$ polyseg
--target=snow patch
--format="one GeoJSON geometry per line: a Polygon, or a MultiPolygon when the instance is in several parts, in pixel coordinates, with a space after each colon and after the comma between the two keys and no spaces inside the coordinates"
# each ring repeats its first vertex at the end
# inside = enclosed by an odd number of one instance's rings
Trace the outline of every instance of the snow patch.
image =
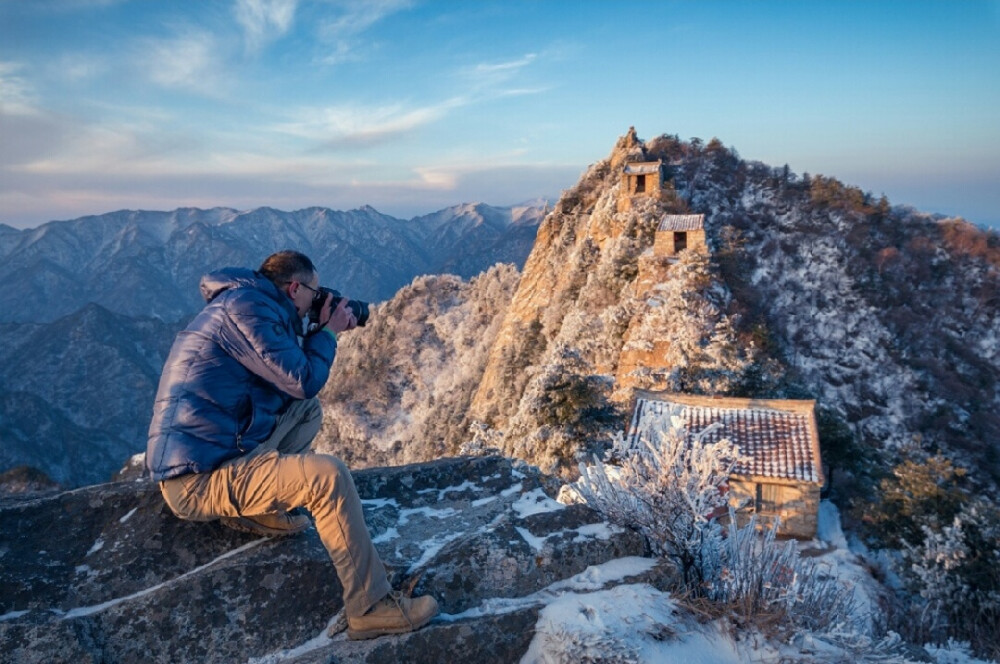
{"type": "Polygon", "coordinates": [[[96,605],[75,608],[65,612],[58,609],[49,610],[58,614],[65,620],[95,614],[122,603],[136,599],[155,592],[160,589],[194,575],[226,559],[244,552],[270,540],[270,538],[261,538],[229,551],[202,565],[171,579],[123,597],[116,598],[96,605]]]}
{"type": "Polygon", "coordinates": [[[381,534],[376,537],[371,538],[374,544],[384,543],[399,538],[399,533],[396,527],[391,527],[381,534]]]}
{"type": "Polygon", "coordinates": [[[547,539],[565,533],[577,533],[571,541],[575,543],[585,542],[589,539],[610,539],[613,534],[624,531],[622,529],[605,522],[601,523],[589,524],[574,529],[552,532],[543,537],[534,536],[527,528],[519,527],[514,527],[525,541],[538,551],[542,550],[547,539]]]}
{"type": "Polygon", "coordinates": [[[521,519],[536,514],[553,512],[565,509],[564,505],[548,497],[541,488],[537,488],[524,494],[511,506],[521,519]]]}
{"type": "Polygon", "coordinates": [[[606,522],[598,523],[588,524],[576,529],[577,535],[572,541],[578,543],[592,539],[609,540],[613,534],[623,532],[623,529],[612,525],[606,522]]]}
{"type": "Polygon", "coordinates": [[[118,520],[123,524],[127,521],[136,513],[138,508],[134,508],[131,510],[118,520]]]}
{"type": "Polygon", "coordinates": [[[362,499],[361,502],[363,507],[367,507],[376,510],[386,507],[393,507],[398,508],[399,506],[397,502],[394,498],[379,498],[375,499],[362,499]]]}
{"type": "Polygon", "coordinates": [[[446,494],[453,492],[459,493],[470,490],[475,490],[478,485],[466,479],[462,484],[455,486],[450,486],[440,490],[438,496],[439,501],[445,499],[446,494]]]}
{"type": "Polygon", "coordinates": [[[28,610],[22,610],[18,611],[12,611],[5,614],[0,615],[0,622],[16,619],[28,613],[28,610]]]}
{"type": "Polygon", "coordinates": [[[505,498],[515,494],[521,492],[523,488],[523,483],[519,482],[502,491],[500,495],[505,498]]]}
{"type": "Polygon", "coordinates": [[[399,514],[398,525],[406,525],[412,516],[420,515],[426,518],[446,519],[459,513],[458,511],[452,508],[436,509],[428,507],[420,507],[401,510],[399,514]]]}
{"type": "Polygon", "coordinates": [[[819,508],[817,534],[818,538],[831,544],[837,548],[847,550],[848,544],[841,527],[839,512],[834,504],[828,500],[821,500],[819,508]]]}
{"type": "Polygon", "coordinates": [[[330,619],[326,627],[315,637],[294,648],[283,650],[247,660],[247,664],[279,664],[286,661],[292,660],[329,645],[334,640],[329,635],[331,629],[341,618],[343,614],[343,609],[330,619]]]}
{"type": "Polygon", "coordinates": [[[489,615],[499,615],[512,612],[525,607],[547,603],[567,592],[593,590],[600,589],[609,584],[642,574],[652,569],[656,563],[655,559],[632,556],[611,560],[599,565],[590,566],[582,572],[569,578],[554,583],[528,596],[517,598],[488,598],[479,605],[457,614],[440,614],[435,621],[450,622],[489,615]]]}
{"type": "Polygon", "coordinates": [[[687,664],[741,664],[745,661],[730,639],[721,634],[690,629],[679,621],[674,603],[662,593],[647,584],[631,584],[584,594],[568,593],[551,602],[541,611],[533,640],[520,662],[524,664],[558,661],[580,661],[584,658],[593,661],[681,662],[687,664]]]}
{"type": "Polygon", "coordinates": [[[103,538],[99,537],[85,555],[88,556],[102,549],[104,545],[104,541],[103,538]]]}
{"type": "Polygon", "coordinates": [[[423,543],[423,552],[420,558],[408,567],[408,573],[412,573],[428,563],[448,544],[453,541],[462,537],[463,533],[446,533],[440,534],[423,543]]]}
{"type": "Polygon", "coordinates": [[[541,551],[547,538],[534,536],[532,533],[525,528],[521,527],[515,527],[515,529],[527,543],[533,547],[537,551],[541,551]]]}

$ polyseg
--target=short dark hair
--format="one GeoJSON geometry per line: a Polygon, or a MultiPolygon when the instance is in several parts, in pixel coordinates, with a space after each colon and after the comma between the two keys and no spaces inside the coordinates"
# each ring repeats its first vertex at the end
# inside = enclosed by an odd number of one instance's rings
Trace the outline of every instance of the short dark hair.
{"type": "Polygon", "coordinates": [[[293,281],[300,280],[305,277],[316,273],[316,269],[312,261],[305,255],[300,252],[289,250],[283,250],[271,255],[264,260],[258,271],[278,286],[293,281]]]}

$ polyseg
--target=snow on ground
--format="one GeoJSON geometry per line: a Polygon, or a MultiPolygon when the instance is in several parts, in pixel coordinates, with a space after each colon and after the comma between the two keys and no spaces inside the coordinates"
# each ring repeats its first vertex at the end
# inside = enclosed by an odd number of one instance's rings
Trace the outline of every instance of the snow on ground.
{"type": "Polygon", "coordinates": [[[513,503],[512,508],[518,515],[522,519],[535,514],[557,511],[564,509],[564,505],[548,497],[541,488],[537,488],[529,492],[524,493],[517,501],[513,503]]]}
{"type": "Polygon", "coordinates": [[[690,629],[679,615],[673,602],[661,592],[646,584],[629,584],[589,593],[567,592],[551,602],[541,611],[534,638],[521,660],[522,664],[570,661],[580,661],[600,654],[599,662],[614,655],[615,661],[654,662],[684,662],[688,664],[739,664],[743,661],[733,643],[720,635],[690,629]]]}
{"type": "MultiPolygon", "coordinates": [[[[641,572],[651,559],[625,558],[590,568],[582,574],[551,586],[529,598],[502,601],[508,604],[529,601],[545,602],[536,627],[536,635],[520,664],[544,664],[573,661],[603,661],[647,663],[680,662],[687,664],[768,664],[854,661],[849,653],[807,635],[790,644],[768,642],[758,634],[742,633],[737,640],[717,622],[700,623],[670,596],[646,584],[628,584],[606,588],[607,584],[641,572]]],[[[830,573],[856,589],[859,610],[870,620],[877,606],[874,602],[878,586],[853,552],[848,549],[836,507],[827,500],[821,503],[817,541],[803,543],[799,547],[830,573]]],[[[936,664],[992,664],[971,657],[965,644],[952,643],[945,647],[928,646],[926,650],[936,664]]],[[[491,601],[470,612],[502,612],[501,601],[491,601]]],[[[912,660],[887,653],[877,660],[891,664],[907,664],[912,660]]],[[[444,616],[439,619],[454,620],[461,616],[444,616]]]]}
{"type": "Polygon", "coordinates": [[[839,512],[832,502],[825,500],[820,503],[817,533],[817,540],[800,543],[800,552],[805,556],[811,557],[820,570],[838,579],[844,584],[853,589],[859,616],[870,631],[879,611],[877,600],[878,594],[883,591],[880,585],[872,576],[860,557],[849,548],[847,540],[842,530],[839,512]]]}
{"type": "MultiPolygon", "coordinates": [[[[440,614],[431,625],[506,613],[529,607],[541,607],[533,640],[520,662],[524,664],[552,664],[566,662],[595,661],[646,664],[677,661],[686,664],[820,664],[851,661],[878,661],[884,664],[910,664],[913,660],[887,653],[876,659],[859,659],[808,634],[795,639],[794,644],[770,642],[753,630],[733,632],[722,622],[698,619],[682,602],[646,583],[623,583],[650,571],[658,561],[650,558],[626,557],[589,567],[585,571],[525,597],[485,599],[480,605],[458,614],[440,614]]],[[[859,610],[870,617],[878,587],[845,538],[836,507],[828,501],[821,502],[817,539],[799,544],[800,552],[857,590],[859,610]]],[[[251,660],[255,664],[276,664],[322,648],[347,637],[333,626],[343,622],[339,613],[319,635],[295,648],[251,660]]],[[[935,664],[996,664],[972,658],[964,644],[952,643],[946,646],[925,648],[935,664]]],[[[564,508],[542,494],[530,491],[518,500],[517,512],[527,514],[564,508]]],[[[447,533],[424,543],[423,555],[410,569],[417,569],[449,542],[447,533]]],[[[540,548],[545,541],[518,527],[520,535],[540,548]]],[[[596,528],[580,535],[602,536],[606,533],[596,528]]],[[[440,516],[432,510],[419,515],[428,519],[440,516]]],[[[463,490],[469,487],[451,487],[444,491],[463,490]]]]}

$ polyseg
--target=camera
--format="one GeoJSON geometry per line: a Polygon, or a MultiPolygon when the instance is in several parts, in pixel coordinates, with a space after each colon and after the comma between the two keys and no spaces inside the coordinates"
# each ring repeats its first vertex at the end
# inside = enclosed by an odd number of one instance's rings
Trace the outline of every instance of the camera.
{"type": "MultiPolygon", "coordinates": [[[[335,309],[344,298],[339,291],[321,286],[317,289],[320,294],[313,302],[310,311],[310,319],[318,323],[320,314],[328,295],[332,295],[331,310],[335,309]]],[[[357,321],[357,325],[361,327],[365,326],[369,318],[369,302],[348,299],[346,305],[353,313],[357,321]]]]}

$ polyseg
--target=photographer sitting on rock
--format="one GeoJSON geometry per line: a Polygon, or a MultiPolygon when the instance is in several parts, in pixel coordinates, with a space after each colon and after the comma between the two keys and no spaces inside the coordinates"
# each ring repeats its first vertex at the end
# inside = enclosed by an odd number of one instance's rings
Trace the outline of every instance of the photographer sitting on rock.
{"type": "Polygon", "coordinates": [[[308,528],[308,516],[289,512],[304,506],[315,518],[316,528],[341,580],[349,638],[362,639],[419,629],[438,612],[437,602],[430,596],[410,598],[392,590],[365,523],[360,500],[348,469],[339,458],[308,451],[322,423],[321,406],[316,396],[327,380],[337,347],[336,334],[359,325],[348,300],[320,289],[317,271],[308,257],[295,251],[282,251],[268,257],[257,272],[243,268],[228,268],[203,276],[200,289],[208,304],[177,337],[162,371],[150,429],[145,462],[171,510],[180,518],[198,521],[219,520],[230,527],[268,536],[291,535],[308,528]],[[317,320],[316,332],[304,337],[302,320],[312,309],[317,320]]]}

